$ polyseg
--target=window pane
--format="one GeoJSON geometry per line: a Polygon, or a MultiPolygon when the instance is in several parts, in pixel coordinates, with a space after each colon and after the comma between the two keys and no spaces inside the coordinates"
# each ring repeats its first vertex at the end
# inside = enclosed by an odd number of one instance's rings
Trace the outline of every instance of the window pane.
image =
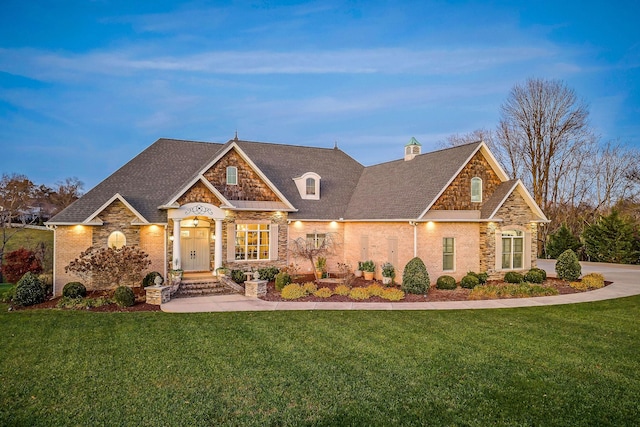
{"type": "Polygon", "coordinates": [[[228,185],[236,185],[237,183],[237,168],[232,166],[228,166],[226,170],[226,174],[227,182],[228,185]]]}
{"type": "Polygon", "coordinates": [[[443,270],[453,270],[454,266],[454,258],[452,254],[444,254],[443,257],[443,270]]]}
{"type": "Polygon", "coordinates": [[[311,178],[307,178],[306,181],[306,194],[309,195],[314,195],[316,194],[315,187],[315,179],[311,178]]]}
{"type": "Polygon", "coordinates": [[[513,259],[513,264],[512,268],[517,269],[522,268],[523,262],[523,258],[522,253],[518,254],[515,254],[514,252],[513,259]]]}

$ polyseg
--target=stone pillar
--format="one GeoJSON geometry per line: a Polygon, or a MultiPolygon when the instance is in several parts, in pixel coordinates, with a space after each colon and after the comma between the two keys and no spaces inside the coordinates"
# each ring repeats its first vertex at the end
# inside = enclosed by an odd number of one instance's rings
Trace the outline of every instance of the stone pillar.
{"type": "Polygon", "coordinates": [[[245,282],[245,296],[252,297],[257,297],[266,295],[267,291],[267,280],[255,280],[250,280],[245,282]]]}
{"type": "Polygon", "coordinates": [[[180,246],[180,227],[181,219],[174,219],[173,240],[173,252],[172,269],[181,269],[181,262],[180,255],[181,251],[180,246]]]}
{"type": "Polygon", "coordinates": [[[215,236],[214,259],[214,270],[217,275],[217,269],[222,267],[222,262],[223,258],[222,247],[223,234],[222,227],[222,219],[215,219],[215,236]]]}

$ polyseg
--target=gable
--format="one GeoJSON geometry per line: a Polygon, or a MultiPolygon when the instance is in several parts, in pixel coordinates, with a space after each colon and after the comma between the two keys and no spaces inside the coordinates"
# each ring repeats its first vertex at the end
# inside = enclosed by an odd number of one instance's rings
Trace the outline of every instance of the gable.
{"type": "Polygon", "coordinates": [[[501,182],[499,177],[480,150],[469,160],[469,161],[436,201],[431,208],[431,210],[481,210],[485,201],[489,199],[501,182]],[[482,202],[471,202],[471,181],[473,177],[478,177],[482,179],[482,202]]]}
{"type": "Polygon", "coordinates": [[[229,151],[204,173],[203,176],[228,200],[274,201],[280,201],[277,195],[249,164],[240,156],[234,148],[229,151]],[[226,171],[229,166],[237,167],[237,185],[228,185],[226,179],[226,171]]]}
{"type": "Polygon", "coordinates": [[[506,224],[518,224],[525,225],[532,221],[538,221],[542,219],[536,214],[535,214],[525,199],[519,191],[513,191],[507,198],[502,205],[496,212],[495,217],[501,219],[506,224]]]}
{"type": "Polygon", "coordinates": [[[188,203],[202,202],[212,204],[210,205],[219,206],[225,203],[217,197],[202,181],[198,181],[188,189],[177,201],[178,204],[182,206],[188,203]]]}

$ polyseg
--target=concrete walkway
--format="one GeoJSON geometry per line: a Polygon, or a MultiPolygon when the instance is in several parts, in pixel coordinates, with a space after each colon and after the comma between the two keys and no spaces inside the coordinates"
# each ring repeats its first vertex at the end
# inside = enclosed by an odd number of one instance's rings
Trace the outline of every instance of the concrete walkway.
{"type": "MultiPolygon", "coordinates": [[[[266,301],[241,295],[230,295],[186,298],[174,299],[167,303],[161,305],[162,311],[174,313],[252,311],[295,310],[433,310],[509,308],[580,303],[611,299],[640,294],[640,266],[595,263],[581,262],[583,274],[594,272],[602,273],[606,279],[615,283],[601,289],[574,294],[543,297],[469,301],[412,303],[400,302],[369,303],[357,302],[276,302],[266,301]]],[[[538,266],[555,276],[555,260],[538,260],[538,266]]]]}

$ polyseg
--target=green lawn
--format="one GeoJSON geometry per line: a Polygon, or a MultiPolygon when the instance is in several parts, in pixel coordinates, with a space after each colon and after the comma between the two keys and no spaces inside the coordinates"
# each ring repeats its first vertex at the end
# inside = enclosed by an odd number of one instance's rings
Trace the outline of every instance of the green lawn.
{"type": "Polygon", "coordinates": [[[565,306],[491,310],[400,312],[281,312],[201,314],[60,312],[56,310],[9,312],[1,304],[2,346],[0,368],[0,425],[464,425],[475,426],[496,425],[521,426],[638,425],[640,402],[640,296],[623,299],[565,306]]]}

